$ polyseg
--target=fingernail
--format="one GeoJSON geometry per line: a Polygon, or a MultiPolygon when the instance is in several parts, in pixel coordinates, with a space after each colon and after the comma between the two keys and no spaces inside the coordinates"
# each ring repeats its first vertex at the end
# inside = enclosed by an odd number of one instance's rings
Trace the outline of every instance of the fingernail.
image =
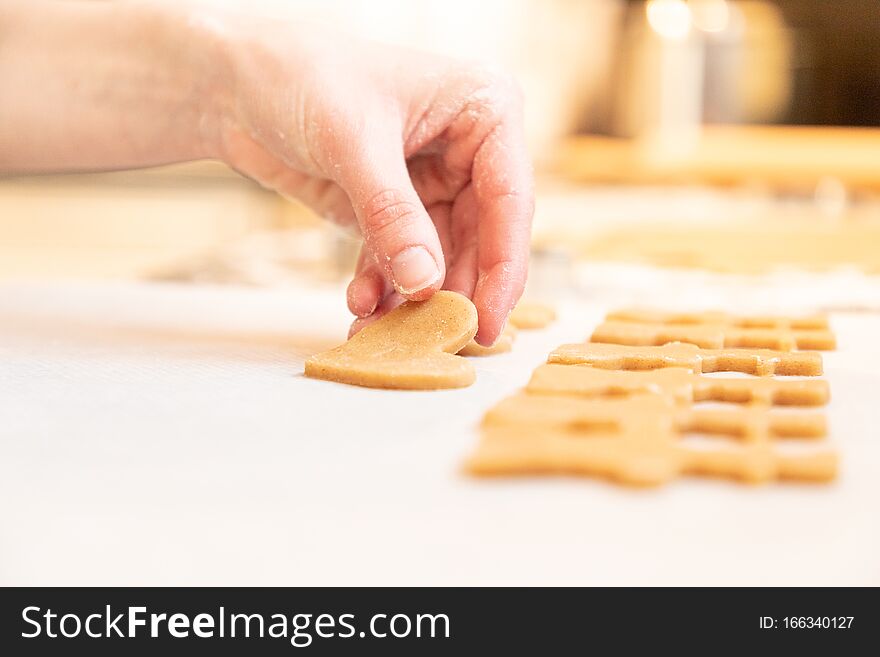
{"type": "Polygon", "coordinates": [[[440,272],[434,259],[424,247],[414,246],[405,249],[396,255],[390,263],[395,286],[402,295],[412,294],[424,289],[435,283],[440,278],[440,272]]]}

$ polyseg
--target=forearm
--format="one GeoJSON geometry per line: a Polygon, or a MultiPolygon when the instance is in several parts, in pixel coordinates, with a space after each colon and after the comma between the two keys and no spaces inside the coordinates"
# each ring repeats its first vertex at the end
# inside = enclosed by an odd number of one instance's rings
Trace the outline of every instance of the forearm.
{"type": "Polygon", "coordinates": [[[148,4],[40,0],[0,1],[0,173],[112,169],[153,165],[208,156],[212,118],[213,86],[218,84],[210,60],[211,49],[195,42],[201,34],[184,17],[148,4]]]}
{"type": "Polygon", "coordinates": [[[523,137],[521,94],[511,79],[469,64],[358,40],[329,30],[238,12],[223,13],[214,4],[195,0],[88,2],[79,0],[0,0],[0,173],[139,167],[203,157],[218,157],[266,187],[300,199],[341,224],[359,228],[366,242],[349,295],[349,307],[358,317],[355,330],[405,299],[423,300],[443,286],[472,298],[480,316],[479,344],[490,345],[499,334],[525,283],[533,202],[532,174],[523,137]]]}

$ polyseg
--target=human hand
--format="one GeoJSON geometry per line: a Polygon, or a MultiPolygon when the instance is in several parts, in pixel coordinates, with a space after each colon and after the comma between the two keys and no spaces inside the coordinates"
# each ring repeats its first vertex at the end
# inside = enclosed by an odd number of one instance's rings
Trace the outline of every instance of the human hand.
{"type": "Polygon", "coordinates": [[[310,25],[211,15],[196,18],[217,43],[223,74],[218,76],[217,97],[207,130],[217,155],[264,186],[304,201],[321,215],[363,234],[364,244],[348,294],[348,307],[356,317],[352,333],[407,299],[426,299],[442,287],[471,297],[479,313],[478,343],[493,344],[521,293],[526,279],[533,200],[532,173],[523,138],[521,94],[511,79],[475,66],[432,55],[362,41],[310,25]]]}

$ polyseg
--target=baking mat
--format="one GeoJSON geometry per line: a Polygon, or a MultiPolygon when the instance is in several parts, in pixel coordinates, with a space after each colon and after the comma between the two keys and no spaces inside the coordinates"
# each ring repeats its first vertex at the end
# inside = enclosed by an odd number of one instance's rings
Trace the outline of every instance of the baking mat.
{"type": "MultiPolygon", "coordinates": [[[[531,371],[560,343],[584,339],[615,301],[588,290],[558,301],[559,320],[545,331],[520,331],[512,353],[474,360],[479,378],[472,388],[437,392],[381,392],[304,379],[301,374],[305,357],[344,338],[348,322],[342,288],[272,289],[121,283],[10,283],[0,286],[0,450],[0,583],[7,585],[84,584],[96,585],[565,584],[880,584],[880,413],[880,315],[865,312],[832,314],[841,349],[826,356],[826,371],[834,395],[829,411],[832,436],[843,456],[840,480],[828,486],[776,485],[754,488],[721,481],[682,481],[661,490],[632,491],[584,479],[471,480],[461,473],[460,465],[475,443],[477,421],[490,405],[525,384],[531,371]]],[[[710,289],[688,298],[666,291],[678,306],[730,300],[710,289]]]]}

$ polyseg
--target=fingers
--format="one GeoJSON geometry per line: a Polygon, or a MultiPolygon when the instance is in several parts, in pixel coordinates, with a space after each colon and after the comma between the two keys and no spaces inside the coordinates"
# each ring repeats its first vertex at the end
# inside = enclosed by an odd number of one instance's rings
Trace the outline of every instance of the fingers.
{"type": "Polygon", "coordinates": [[[489,71],[470,68],[453,78],[449,92],[463,100],[463,108],[440,134],[444,147],[439,158],[425,158],[416,181],[420,192],[437,195],[450,191],[456,195],[452,213],[452,238],[453,250],[445,287],[470,295],[478,310],[480,327],[475,339],[483,345],[491,344],[502,330],[509,313],[521,294],[527,274],[529,238],[534,201],[532,174],[523,134],[521,94],[512,80],[489,71]]]}
{"type": "Polygon", "coordinates": [[[394,292],[385,297],[372,314],[364,317],[359,317],[353,321],[349,331],[349,339],[356,333],[380,318],[405,301],[402,296],[394,292]]]}
{"type": "Polygon", "coordinates": [[[413,186],[407,170],[400,138],[385,138],[380,130],[361,135],[360,144],[357,139],[347,140],[347,151],[339,161],[347,163],[338,170],[338,182],[348,194],[369,251],[399,294],[408,299],[422,300],[429,297],[442,286],[445,275],[444,257],[437,231],[413,186]]]}
{"type": "Polygon", "coordinates": [[[530,230],[534,204],[532,172],[522,133],[521,103],[514,87],[504,81],[478,77],[461,110],[442,133],[442,149],[422,152],[411,159],[412,179],[407,169],[401,137],[381,128],[381,122],[368,123],[337,141],[327,169],[348,196],[373,262],[363,261],[349,289],[349,307],[359,317],[352,326],[353,333],[406,299],[423,300],[442,286],[472,297],[481,321],[476,339],[482,345],[491,345],[503,329],[508,316],[523,291],[527,274],[530,230]],[[435,228],[433,214],[445,217],[435,228]],[[431,208],[431,216],[425,209],[426,202],[431,208]],[[434,206],[444,205],[439,213],[434,206]]]}
{"type": "Polygon", "coordinates": [[[451,211],[450,224],[451,241],[453,246],[444,288],[460,293],[469,298],[473,297],[477,280],[478,262],[477,237],[477,218],[476,202],[472,185],[468,185],[460,194],[456,200],[451,211]]]}
{"type": "Polygon", "coordinates": [[[363,318],[372,314],[377,308],[380,302],[386,294],[386,284],[382,274],[371,255],[363,246],[355,270],[355,275],[348,287],[347,294],[347,304],[350,311],[359,318],[363,318]]]}
{"type": "MultiPolygon", "coordinates": [[[[380,269],[367,248],[362,247],[355,271],[355,275],[348,288],[347,298],[349,310],[360,319],[352,325],[352,333],[367,325],[404,300],[384,278],[380,269]],[[386,300],[390,296],[392,300],[386,300]]],[[[449,220],[450,208],[448,203],[435,203],[428,210],[435,227],[445,254],[451,252],[449,220]]]]}
{"type": "Polygon", "coordinates": [[[473,171],[473,186],[479,216],[478,227],[477,282],[473,297],[479,316],[479,329],[475,339],[483,346],[491,345],[502,330],[510,312],[522,293],[527,275],[531,222],[534,209],[534,194],[531,168],[520,125],[505,119],[488,134],[475,155],[473,171]]]}
{"type": "Polygon", "coordinates": [[[469,243],[457,249],[454,261],[448,272],[444,285],[444,289],[457,292],[469,298],[473,298],[477,282],[477,245],[475,239],[469,243]]]}

